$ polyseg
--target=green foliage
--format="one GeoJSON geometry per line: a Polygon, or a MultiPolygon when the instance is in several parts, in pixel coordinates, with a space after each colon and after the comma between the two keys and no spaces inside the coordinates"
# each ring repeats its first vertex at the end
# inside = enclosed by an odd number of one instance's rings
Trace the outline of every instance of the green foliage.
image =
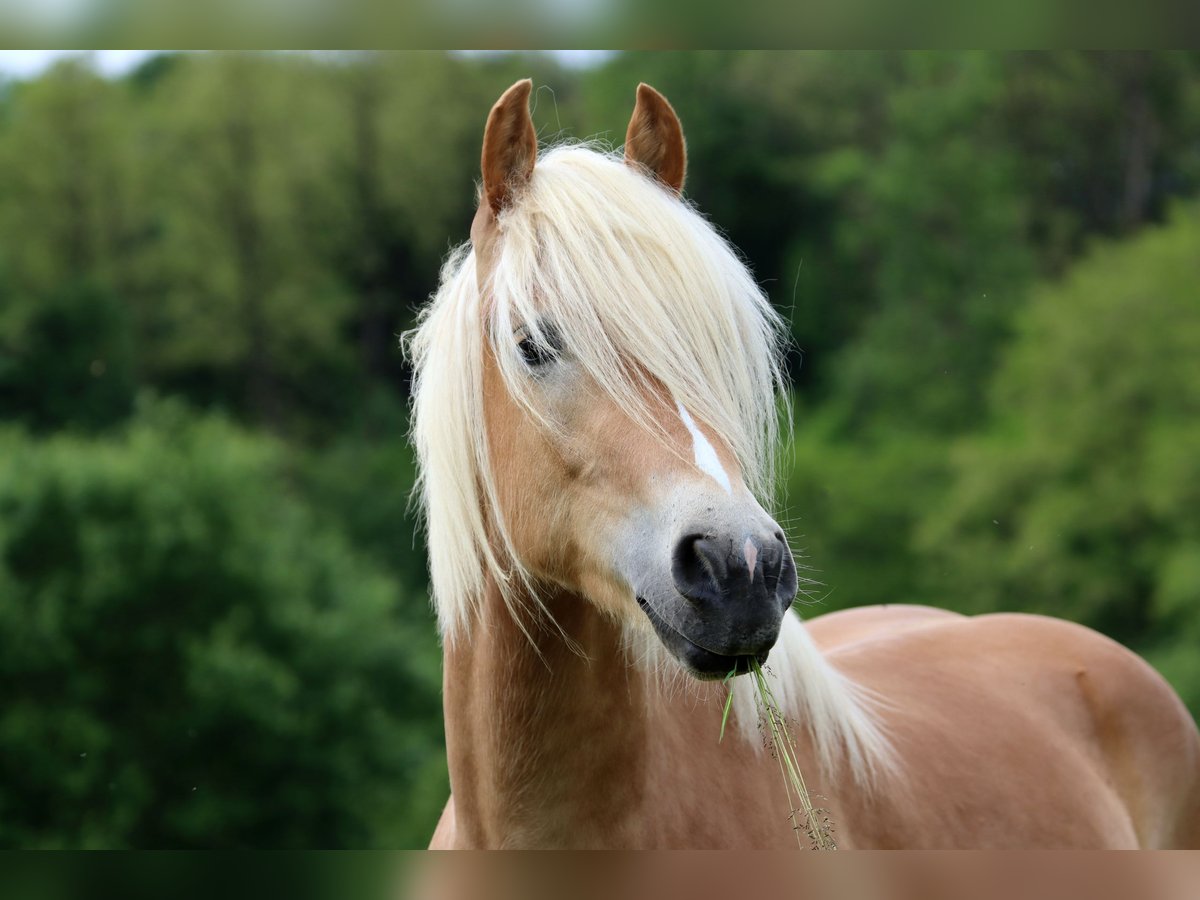
{"type": "MultiPolygon", "coordinates": [[[[954,483],[942,507],[929,513],[919,535],[920,548],[933,560],[928,572],[943,572],[954,604],[973,611],[1019,608],[1043,611],[1087,623],[1139,645],[1160,636],[1200,636],[1196,602],[1200,599],[1200,526],[1194,512],[1200,508],[1200,312],[1195,289],[1200,281],[1200,209],[1191,206],[1177,210],[1170,223],[1122,244],[1100,243],[1064,281],[1039,289],[1018,321],[1018,335],[994,381],[993,424],[982,434],[964,439],[955,450],[954,483]]],[[[1200,684],[1193,683],[1191,698],[1200,701],[1200,684]]]]}
{"type": "Polygon", "coordinates": [[[781,519],[801,563],[811,568],[804,574],[815,581],[808,599],[813,607],[799,609],[806,616],[843,608],[878,603],[929,602],[935,599],[922,596],[921,560],[910,549],[908,536],[917,528],[930,498],[938,495],[946,481],[946,456],[943,442],[904,429],[872,442],[857,442],[839,438],[829,416],[803,420],[790,450],[781,519]]]}
{"type": "Polygon", "coordinates": [[[46,297],[64,285],[88,281],[103,286],[126,285],[131,275],[129,250],[139,234],[142,199],[138,192],[137,161],[125,134],[132,112],[121,86],[98,76],[79,62],[64,62],[36,81],[15,87],[8,98],[4,126],[0,131],[0,169],[10,177],[0,178],[0,270],[23,297],[46,297]]]}
{"type": "MultiPolygon", "coordinates": [[[[133,334],[126,307],[110,291],[88,284],[65,285],[35,306],[12,302],[8,318],[0,316],[0,419],[11,419],[41,430],[70,427],[98,429],[120,422],[132,409],[136,385],[133,334]]],[[[0,302],[6,300],[4,289],[0,286],[0,302]]]]}
{"type": "Polygon", "coordinates": [[[855,423],[953,430],[973,421],[1008,318],[1026,286],[1033,267],[1033,251],[1023,240],[1027,202],[1018,183],[1014,151],[1004,137],[1002,123],[986,113],[1000,101],[1004,86],[994,54],[933,54],[905,58],[899,85],[888,95],[886,108],[892,135],[874,159],[858,159],[858,170],[839,174],[865,214],[861,220],[845,218],[838,225],[842,242],[875,261],[872,290],[877,309],[863,321],[861,334],[843,356],[839,392],[855,423]]]}
{"type": "Polygon", "coordinates": [[[364,402],[358,416],[336,440],[318,449],[303,451],[295,462],[295,475],[306,497],[346,534],[356,548],[406,586],[404,614],[413,622],[422,624],[430,633],[434,627],[433,611],[426,597],[427,581],[426,552],[412,497],[416,476],[415,455],[411,446],[394,438],[408,429],[408,411],[386,392],[378,391],[364,402]]]}
{"type": "Polygon", "coordinates": [[[437,664],[399,617],[400,586],[357,553],[286,485],[279,446],[212,418],[195,419],[174,406],[152,406],[118,435],[98,442],[61,437],[38,441],[9,430],[0,442],[0,669],[8,690],[0,718],[0,753],[7,775],[0,787],[0,844],[28,846],[355,846],[419,840],[404,820],[417,778],[437,778],[427,761],[436,742],[437,664]]]}
{"type": "Polygon", "coordinates": [[[145,362],[150,378],[194,400],[237,409],[256,421],[299,429],[308,416],[335,417],[339,398],[362,387],[353,363],[353,349],[341,337],[352,315],[353,300],[338,272],[317,254],[305,225],[312,192],[327,168],[328,122],[322,72],[288,60],[277,64],[262,56],[220,55],[213,59],[188,59],[159,80],[136,127],[137,138],[153,148],[143,177],[152,196],[153,235],[145,247],[146,280],[158,288],[136,301],[143,327],[155,335],[145,362]]]}

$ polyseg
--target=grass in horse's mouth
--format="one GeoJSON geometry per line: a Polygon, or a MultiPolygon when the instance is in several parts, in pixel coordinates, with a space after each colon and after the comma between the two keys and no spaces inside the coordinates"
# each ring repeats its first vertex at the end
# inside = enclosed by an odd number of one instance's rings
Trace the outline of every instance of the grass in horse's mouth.
{"type": "MultiPolygon", "coordinates": [[[[799,844],[803,845],[801,831],[807,835],[814,850],[836,850],[837,846],[832,833],[832,824],[826,810],[814,807],[798,764],[795,744],[787,724],[780,711],[760,663],[754,658],[749,665],[757,689],[761,721],[771,745],[772,754],[780,765],[791,821],[799,844]]],[[[732,707],[733,692],[729,682],[739,673],[735,667],[724,679],[728,694],[723,714],[719,741],[723,739],[726,725],[732,707]]]]}

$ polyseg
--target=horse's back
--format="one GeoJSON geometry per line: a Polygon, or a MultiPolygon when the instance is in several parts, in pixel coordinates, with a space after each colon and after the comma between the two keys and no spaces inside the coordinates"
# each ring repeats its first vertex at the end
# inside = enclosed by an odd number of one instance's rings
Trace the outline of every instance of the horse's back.
{"type": "MultiPolygon", "coordinates": [[[[981,806],[1018,793],[1035,813],[1072,819],[1066,838],[1079,845],[1163,847],[1196,846],[1200,841],[1200,739],[1194,721],[1171,687],[1145,661],[1117,643],[1083,626],[1041,616],[1006,614],[966,617],[922,607],[873,607],[819,618],[810,623],[813,635],[837,667],[882,698],[884,723],[896,736],[899,753],[912,768],[914,789],[934,800],[939,792],[979,783],[979,767],[988,767],[995,784],[976,789],[981,806]]],[[[1041,827],[1032,819],[1014,825],[1018,832],[1041,827]]],[[[971,806],[971,798],[955,797],[955,802],[971,806]]]]}
{"type": "Polygon", "coordinates": [[[845,609],[820,616],[805,622],[816,643],[827,653],[858,642],[889,638],[904,632],[951,620],[960,620],[966,617],[958,613],[934,607],[905,604],[888,604],[845,609]]]}

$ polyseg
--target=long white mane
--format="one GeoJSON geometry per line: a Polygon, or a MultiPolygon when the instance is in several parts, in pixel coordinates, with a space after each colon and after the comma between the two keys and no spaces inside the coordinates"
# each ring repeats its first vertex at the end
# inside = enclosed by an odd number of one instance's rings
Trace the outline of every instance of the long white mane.
{"type": "MultiPolygon", "coordinates": [[[[788,404],[780,367],[784,324],[735,251],[698,212],[617,156],[580,145],[560,146],[540,155],[530,182],[498,219],[499,239],[488,283],[480,291],[475,254],[467,243],[452,252],[443,268],[440,287],[405,340],[414,366],[414,438],[420,466],[420,492],[427,524],[433,597],[443,638],[451,641],[469,629],[490,573],[511,605],[516,585],[527,585],[503,522],[487,516],[498,507],[483,422],[482,368],[485,346],[490,345],[510,394],[536,418],[542,418],[511,334],[522,325],[541,343],[558,341],[627,414],[653,431],[657,428],[638,380],[650,375],[718,436],[736,456],[747,487],[768,507],[781,405],[788,404]],[[559,323],[554,336],[540,334],[543,322],[559,323]]],[[[783,654],[801,653],[814,658],[797,675],[822,682],[780,692],[795,699],[790,713],[864,760],[881,740],[811,641],[788,639],[771,656],[777,670],[783,654]],[[810,694],[823,699],[810,709],[801,697],[810,694]]],[[[755,722],[751,697],[738,700],[742,722],[755,722]]]]}
{"type": "Polygon", "coordinates": [[[618,157],[580,146],[563,146],[541,154],[529,185],[498,221],[500,239],[484,301],[478,286],[476,256],[468,244],[453,251],[443,269],[441,285],[406,342],[414,365],[414,432],[428,532],[433,593],[443,635],[452,637],[469,624],[489,570],[501,585],[514,583],[513,555],[501,522],[486,522],[484,509],[497,509],[482,411],[482,358],[489,341],[511,395],[537,417],[540,411],[512,336],[520,325],[532,330],[535,340],[551,340],[539,331],[544,322],[560,323],[561,333],[553,336],[628,415],[652,429],[657,427],[640,388],[641,370],[651,375],[700,420],[708,424],[736,455],[749,489],[762,499],[771,486],[779,401],[786,402],[780,370],[781,320],[730,245],[694,210],[618,157]],[[506,546],[492,548],[489,536],[498,537],[506,546]]]}

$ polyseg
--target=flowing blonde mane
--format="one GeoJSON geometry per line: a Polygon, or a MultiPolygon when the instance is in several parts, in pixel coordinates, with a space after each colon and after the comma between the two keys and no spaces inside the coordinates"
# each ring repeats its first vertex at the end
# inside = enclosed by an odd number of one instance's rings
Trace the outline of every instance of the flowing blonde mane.
{"type": "MultiPolygon", "coordinates": [[[[692,207],[616,155],[572,144],[541,153],[528,185],[498,218],[499,237],[483,299],[479,288],[476,257],[468,243],[452,252],[443,268],[440,287],[405,342],[414,366],[414,438],[420,465],[419,489],[427,524],[433,597],[444,639],[451,641],[469,629],[490,573],[510,603],[529,576],[521,571],[503,522],[488,519],[484,511],[498,509],[484,426],[482,370],[485,346],[490,343],[511,396],[547,427],[511,336],[522,325],[541,341],[543,322],[557,323],[555,339],[630,417],[657,431],[641,380],[652,376],[735,453],[747,487],[768,507],[780,410],[788,402],[780,367],[785,326],[732,246],[692,207]]],[[[796,672],[822,683],[792,687],[793,714],[805,714],[810,726],[853,751],[855,768],[881,740],[811,641],[789,639],[783,651],[817,658],[796,672]],[[810,694],[821,701],[815,706],[799,697],[810,694]]],[[[745,723],[756,721],[751,707],[738,717],[745,723]]]]}
{"type": "MultiPolygon", "coordinates": [[[[442,633],[450,638],[468,626],[490,572],[503,587],[521,579],[502,522],[486,522],[483,510],[497,508],[483,424],[481,359],[492,334],[509,336],[523,324],[540,340],[544,322],[561,323],[556,337],[598,386],[637,422],[658,430],[640,384],[647,372],[720,437],[736,455],[748,488],[764,502],[773,480],[772,463],[779,418],[777,403],[787,403],[780,369],[782,322],[734,250],[699,213],[618,157],[575,144],[542,153],[531,181],[516,203],[499,217],[500,240],[483,303],[477,280],[477,260],[468,243],[452,252],[442,271],[441,286],[405,341],[414,365],[414,437],[420,464],[420,489],[427,521],[433,594],[442,633]],[[488,535],[496,535],[503,546],[493,549],[488,535]]],[[[513,340],[491,343],[510,394],[546,426],[513,340]]]]}

